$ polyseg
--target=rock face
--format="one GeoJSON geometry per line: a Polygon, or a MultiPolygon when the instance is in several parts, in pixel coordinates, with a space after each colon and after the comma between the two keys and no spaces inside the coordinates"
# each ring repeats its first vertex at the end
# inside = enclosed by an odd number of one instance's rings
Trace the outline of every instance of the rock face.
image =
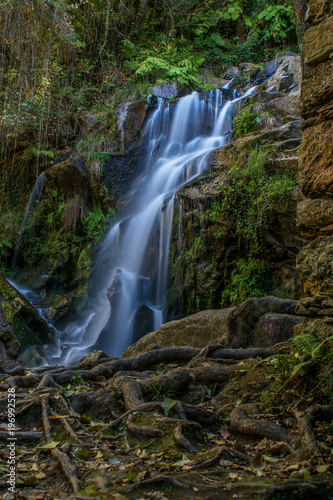
{"type": "Polygon", "coordinates": [[[123,357],[131,357],[155,345],[161,345],[169,347],[179,343],[190,346],[203,348],[210,343],[219,343],[225,347],[235,348],[258,347],[268,347],[287,340],[293,335],[293,327],[305,319],[301,316],[296,316],[297,301],[284,300],[267,296],[269,297],[249,299],[239,306],[217,310],[209,310],[203,311],[177,321],[172,321],[161,326],[159,331],[147,334],[123,353],[123,357]]]}
{"type": "Polygon", "coordinates": [[[301,94],[301,114],[305,121],[303,125],[304,133],[300,149],[299,170],[300,189],[308,199],[300,203],[298,207],[297,224],[303,236],[311,242],[302,249],[297,259],[297,267],[300,273],[304,292],[311,296],[301,300],[299,312],[308,316],[307,321],[295,328],[295,333],[313,333],[319,336],[332,335],[333,306],[333,207],[332,203],[333,187],[333,70],[332,64],[333,44],[333,3],[329,0],[306,0],[308,9],[304,20],[309,23],[304,34],[304,63],[301,94]]]}
{"type": "Polygon", "coordinates": [[[251,100],[245,99],[240,109],[234,109],[237,119],[247,113],[259,117],[260,121],[250,133],[235,140],[225,147],[214,151],[209,158],[210,172],[182,188],[176,195],[177,205],[174,218],[173,248],[171,254],[171,277],[172,287],[168,296],[168,319],[195,313],[201,309],[213,309],[235,303],[231,301],[221,302],[221,296],[229,286],[230,281],[240,279],[245,270],[238,272],[239,261],[244,258],[251,268],[258,266],[253,272],[261,282],[266,280],[268,272],[261,272],[260,265],[264,261],[269,272],[268,280],[272,280],[272,287],[261,286],[242,299],[268,293],[297,298],[300,288],[299,278],[295,268],[296,256],[305,243],[295,223],[297,203],[305,199],[296,184],[299,150],[302,135],[299,103],[300,57],[295,55],[286,55],[276,61],[277,71],[260,86],[251,100]],[[254,164],[259,162],[258,150],[265,156],[262,175],[267,177],[266,188],[272,179],[280,179],[281,187],[293,184],[285,201],[274,203],[257,198],[257,190],[251,193],[241,181],[243,174],[245,179],[249,156],[256,157],[254,164]],[[288,79],[290,87],[281,89],[281,79],[288,79]],[[258,234],[258,245],[250,243],[251,235],[258,234]],[[263,215],[259,208],[266,204],[272,207],[263,215]],[[256,261],[251,261],[249,254],[255,256],[256,261]],[[246,201],[252,196],[252,204],[246,201]],[[243,228],[244,219],[248,221],[243,228]],[[270,152],[273,145],[275,152],[270,152]],[[248,213],[253,213],[253,218],[248,213]]]}
{"type": "Polygon", "coordinates": [[[54,333],[27,300],[6,280],[4,276],[0,272],[0,366],[5,365],[9,369],[21,351],[32,345],[38,346],[50,341],[54,333]]]}

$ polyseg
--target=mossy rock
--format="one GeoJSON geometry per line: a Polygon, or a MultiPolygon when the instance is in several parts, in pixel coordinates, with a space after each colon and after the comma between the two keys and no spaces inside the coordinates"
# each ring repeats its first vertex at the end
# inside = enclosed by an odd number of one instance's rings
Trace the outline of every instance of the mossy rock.
{"type": "Polygon", "coordinates": [[[0,299],[1,303],[0,314],[0,338],[4,343],[7,353],[11,357],[17,357],[20,348],[22,350],[31,345],[41,345],[52,340],[53,331],[47,324],[38,314],[34,307],[7,281],[3,274],[0,274],[0,299]]]}

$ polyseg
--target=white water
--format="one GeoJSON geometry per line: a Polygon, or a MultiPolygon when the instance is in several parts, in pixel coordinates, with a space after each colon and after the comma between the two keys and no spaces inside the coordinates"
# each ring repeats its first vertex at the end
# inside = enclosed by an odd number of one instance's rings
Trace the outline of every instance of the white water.
{"type": "Polygon", "coordinates": [[[47,362],[66,364],[73,363],[90,351],[93,346],[105,350],[108,354],[117,356],[136,339],[135,325],[139,318],[138,311],[146,318],[148,331],[156,330],[163,322],[163,305],[168,283],[168,263],[175,193],[182,186],[203,172],[207,165],[207,157],[212,150],[229,143],[233,109],[237,102],[253,92],[253,87],[240,98],[222,103],[222,93],[218,90],[212,91],[207,100],[194,93],[179,100],[174,109],[159,99],[157,107],[147,124],[146,141],[146,168],[133,186],[129,196],[134,199],[134,207],[123,220],[116,223],[108,232],[96,263],[88,303],[81,315],[63,331],[59,345],[47,347],[47,362]],[[113,290],[112,311],[106,294],[111,285],[113,290]]]}

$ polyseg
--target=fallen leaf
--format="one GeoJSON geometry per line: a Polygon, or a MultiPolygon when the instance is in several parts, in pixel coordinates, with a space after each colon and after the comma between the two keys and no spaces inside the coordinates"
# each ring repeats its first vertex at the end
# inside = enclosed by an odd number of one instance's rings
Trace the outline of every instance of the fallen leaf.
{"type": "Polygon", "coordinates": [[[264,460],[270,463],[275,463],[279,461],[281,459],[279,458],[272,457],[265,455],[263,455],[264,460]]]}
{"type": "Polygon", "coordinates": [[[328,464],[324,465],[322,465],[317,467],[316,470],[319,473],[324,473],[329,469],[330,465],[328,464]]]}
{"type": "Polygon", "coordinates": [[[230,433],[229,433],[227,424],[223,424],[223,425],[220,431],[220,434],[223,440],[229,439],[227,438],[230,437],[230,433]]]}
{"type": "Polygon", "coordinates": [[[265,461],[263,457],[260,453],[259,453],[250,459],[250,467],[253,469],[258,470],[262,470],[264,469],[266,465],[265,461]]]}
{"type": "Polygon", "coordinates": [[[300,469],[302,470],[293,471],[290,475],[290,477],[300,479],[305,479],[309,477],[310,476],[310,472],[309,471],[305,469],[300,469]]]}
{"type": "Polygon", "coordinates": [[[60,442],[52,441],[51,442],[46,444],[46,445],[38,447],[37,448],[37,449],[44,450],[50,450],[56,448],[60,442]]]}

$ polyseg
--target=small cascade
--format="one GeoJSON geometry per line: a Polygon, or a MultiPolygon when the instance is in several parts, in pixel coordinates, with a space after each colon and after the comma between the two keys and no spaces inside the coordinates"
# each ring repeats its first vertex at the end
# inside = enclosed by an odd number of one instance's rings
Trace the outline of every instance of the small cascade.
{"type": "MultiPolygon", "coordinates": [[[[86,307],[79,317],[61,333],[61,346],[48,346],[49,362],[67,364],[75,362],[93,348],[104,349],[108,354],[118,356],[140,335],[159,328],[164,320],[164,302],[168,286],[168,265],[175,195],[178,189],[205,171],[210,152],[227,144],[231,135],[233,108],[241,98],[224,101],[221,90],[213,90],[207,100],[195,92],[179,100],[175,106],[166,105],[163,99],[158,99],[156,108],[147,123],[146,140],[146,165],[144,171],[134,183],[129,196],[132,202],[128,213],[109,230],[98,256],[92,277],[92,283],[86,307]]],[[[180,206],[179,232],[181,233],[182,210],[180,206]]],[[[249,89],[242,98],[252,95],[253,89],[249,89]]]]}
{"type": "Polygon", "coordinates": [[[34,186],[31,194],[26,208],[25,213],[21,226],[17,243],[14,254],[11,271],[14,271],[16,267],[17,259],[19,253],[19,249],[24,230],[27,219],[31,208],[35,203],[39,202],[43,189],[45,181],[45,173],[43,172],[38,178],[34,186]]]}

